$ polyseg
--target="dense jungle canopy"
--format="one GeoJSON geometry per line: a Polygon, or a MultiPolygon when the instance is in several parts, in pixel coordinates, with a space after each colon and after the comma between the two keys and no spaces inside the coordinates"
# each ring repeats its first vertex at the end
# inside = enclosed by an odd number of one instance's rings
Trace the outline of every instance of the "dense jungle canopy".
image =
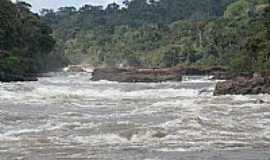
{"type": "Polygon", "coordinates": [[[31,12],[29,3],[21,2],[14,4],[7,0],[1,0],[0,11],[0,70],[7,72],[34,72],[48,69],[70,63],[76,64],[85,63],[100,66],[117,66],[121,65],[151,67],[170,67],[178,64],[208,66],[223,66],[234,71],[268,72],[270,67],[270,0],[152,0],[125,0],[122,6],[114,2],[106,7],[99,6],[85,5],[78,9],[74,7],[62,7],[56,11],[49,9],[43,9],[39,15],[31,12]]]}

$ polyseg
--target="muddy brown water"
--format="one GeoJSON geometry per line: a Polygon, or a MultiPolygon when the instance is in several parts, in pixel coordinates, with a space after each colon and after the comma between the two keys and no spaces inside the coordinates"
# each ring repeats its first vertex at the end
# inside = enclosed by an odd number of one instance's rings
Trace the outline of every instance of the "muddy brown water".
{"type": "Polygon", "coordinates": [[[216,97],[212,96],[216,82],[207,80],[207,77],[186,77],[183,82],[147,83],[120,83],[104,81],[94,82],[89,80],[92,75],[85,73],[52,73],[52,77],[41,77],[38,82],[0,83],[0,160],[59,160],[63,159],[110,160],[232,160],[270,160],[270,95],[224,96],[216,97]],[[259,98],[265,103],[257,103],[259,98]]]}

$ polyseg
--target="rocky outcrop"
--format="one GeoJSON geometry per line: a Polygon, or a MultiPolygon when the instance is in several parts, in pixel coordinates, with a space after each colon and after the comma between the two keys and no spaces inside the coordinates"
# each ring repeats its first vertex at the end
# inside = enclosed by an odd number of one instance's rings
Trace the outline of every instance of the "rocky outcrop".
{"type": "Polygon", "coordinates": [[[258,13],[266,12],[270,12],[270,4],[263,4],[259,5],[256,5],[255,7],[255,11],[258,13]]]}
{"type": "Polygon", "coordinates": [[[25,75],[11,74],[0,72],[0,82],[8,82],[23,81],[36,81],[39,80],[35,77],[37,76],[31,75],[25,75]]]}
{"type": "Polygon", "coordinates": [[[198,67],[182,66],[175,66],[177,67],[167,68],[152,68],[148,69],[130,68],[98,68],[94,70],[92,76],[92,80],[96,81],[101,80],[105,80],[123,82],[153,82],[172,81],[181,81],[182,79],[182,75],[212,75],[217,72],[223,72],[227,71],[223,68],[219,67],[206,68],[208,69],[198,67]]]}
{"type": "Polygon", "coordinates": [[[173,81],[181,81],[182,79],[182,75],[178,70],[172,69],[136,69],[110,68],[98,68],[93,71],[92,78],[92,80],[96,81],[101,80],[105,80],[123,82],[154,82],[173,81]]]}
{"type": "Polygon", "coordinates": [[[215,90],[214,95],[218,96],[219,95],[233,94],[234,95],[243,94],[241,95],[254,94],[262,94],[260,93],[266,94],[270,94],[270,76],[266,76],[266,75],[263,76],[259,74],[255,74],[252,76],[239,76],[230,80],[229,80],[222,82],[217,83],[215,90]]]}
{"type": "Polygon", "coordinates": [[[211,72],[210,75],[214,76],[210,79],[215,80],[230,80],[236,77],[241,77],[252,78],[253,74],[251,73],[244,73],[246,72],[241,73],[237,73],[222,71],[219,71],[215,72],[211,72]]]}

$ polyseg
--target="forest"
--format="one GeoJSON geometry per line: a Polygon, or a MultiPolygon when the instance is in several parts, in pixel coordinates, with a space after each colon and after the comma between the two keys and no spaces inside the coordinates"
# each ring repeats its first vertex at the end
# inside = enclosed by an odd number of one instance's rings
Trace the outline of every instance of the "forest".
{"type": "Polygon", "coordinates": [[[52,10],[45,9],[41,11],[42,20],[53,28],[56,41],[56,53],[66,56],[71,63],[87,63],[99,66],[117,66],[121,65],[132,66],[157,67],[170,67],[178,64],[208,66],[224,66],[229,69],[235,71],[243,71],[266,72],[270,67],[270,38],[269,31],[270,27],[269,12],[269,0],[162,0],[158,1],[152,0],[134,0],[132,1],[124,1],[124,7],[114,3],[111,4],[106,7],[86,5],[78,9],[74,7],[64,7],[55,12],[52,10]]]}
{"type": "Polygon", "coordinates": [[[42,22],[40,17],[30,11],[31,5],[27,3],[23,2],[18,2],[15,4],[7,0],[0,0],[0,66],[0,71],[1,75],[6,74],[4,73],[21,75],[26,74],[35,73],[48,70],[50,63],[50,59],[54,59],[57,57],[54,56],[52,51],[55,45],[55,40],[51,35],[53,31],[49,26],[42,22]]]}
{"type": "Polygon", "coordinates": [[[38,16],[30,11],[31,5],[24,2],[12,3],[8,0],[1,0],[0,11],[0,72],[35,72],[48,70],[69,64],[91,64],[95,66],[130,66],[153,67],[170,67],[178,65],[221,66],[235,72],[269,72],[270,64],[270,0],[154,0],[125,0],[122,5],[114,3],[110,4],[106,7],[100,6],[85,5],[78,9],[74,7],[61,7],[56,11],[49,9],[43,9],[38,16]]]}

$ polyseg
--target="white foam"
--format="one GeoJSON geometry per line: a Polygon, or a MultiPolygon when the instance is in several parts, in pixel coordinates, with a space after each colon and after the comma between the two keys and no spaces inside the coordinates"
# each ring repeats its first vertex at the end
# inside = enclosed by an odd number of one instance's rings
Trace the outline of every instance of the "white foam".
{"type": "Polygon", "coordinates": [[[250,99],[250,97],[243,95],[234,95],[232,96],[235,102],[236,101],[249,101],[250,99]]]}
{"type": "Polygon", "coordinates": [[[54,76],[42,78],[39,82],[23,82],[8,84],[1,84],[0,89],[0,100],[7,100],[13,103],[52,103],[65,101],[82,100],[109,99],[115,100],[126,99],[155,99],[181,97],[179,96],[190,97],[195,97],[199,95],[199,90],[193,89],[188,89],[182,88],[178,89],[169,87],[180,85],[175,82],[151,83],[147,83],[132,84],[132,86],[150,87],[153,89],[145,89],[129,91],[126,91],[122,88],[130,84],[126,83],[122,83],[106,81],[102,81],[94,82],[89,80],[90,74],[81,73],[73,74],[61,74],[59,73],[54,76]],[[17,91],[4,89],[6,87],[11,88],[18,88],[21,89],[17,91]],[[167,88],[158,89],[158,87],[164,85],[168,85],[167,88]],[[30,90],[25,90],[24,92],[24,87],[32,89],[30,90]],[[101,85],[101,88],[96,87],[96,85],[101,85]]]}
{"type": "Polygon", "coordinates": [[[179,147],[177,148],[165,148],[157,149],[157,151],[166,152],[184,152],[191,151],[191,149],[183,148],[179,147]]]}
{"type": "MultiPolygon", "coordinates": [[[[154,113],[162,112],[166,112],[169,111],[173,112],[176,110],[178,110],[187,109],[191,111],[198,110],[198,107],[201,107],[197,105],[194,105],[194,100],[190,99],[184,99],[182,100],[168,100],[156,102],[151,105],[143,107],[137,108],[130,113],[133,114],[146,114],[150,115],[154,113]]],[[[177,114],[177,112],[174,113],[177,114]]]]}
{"type": "Polygon", "coordinates": [[[13,136],[22,134],[33,133],[41,132],[43,130],[41,129],[21,129],[19,130],[11,130],[3,134],[3,135],[8,136],[13,136]]]}
{"type": "Polygon", "coordinates": [[[188,89],[175,89],[171,88],[163,89],[151,89],[127,92],[119,89],[107,88],[109,89],[102,90],[82,88],[78,88],[65,86],[40,86],[29,92],[12,92],[4,90],[0,91],[1,93],[0,99],[5,100],[10,100],[13,102],[42,102],[47,103],[51,101],[56,102],[54,101],[60,100],[79,99],[77,100],[84,99],[110,99],[114,100],[123,99],[154,99],[185,96],[187,97],[198,96],[198,90],[188,89]]]}
{"type": "Polygon", "coordinates": [[[21,139],[18,137],[11,136],[3,135],[0,134],[0,141],[17,141],[21,139]]]}
{"type": "Polygon", "coordinates": [[[70,141],[74,141],[78,143],[93,144],[118,144],[129,143],[128,140],[115,134],[97,134],[99,135],[83,136],[71,136],[68,138],[72,140],[70,141]]]}

